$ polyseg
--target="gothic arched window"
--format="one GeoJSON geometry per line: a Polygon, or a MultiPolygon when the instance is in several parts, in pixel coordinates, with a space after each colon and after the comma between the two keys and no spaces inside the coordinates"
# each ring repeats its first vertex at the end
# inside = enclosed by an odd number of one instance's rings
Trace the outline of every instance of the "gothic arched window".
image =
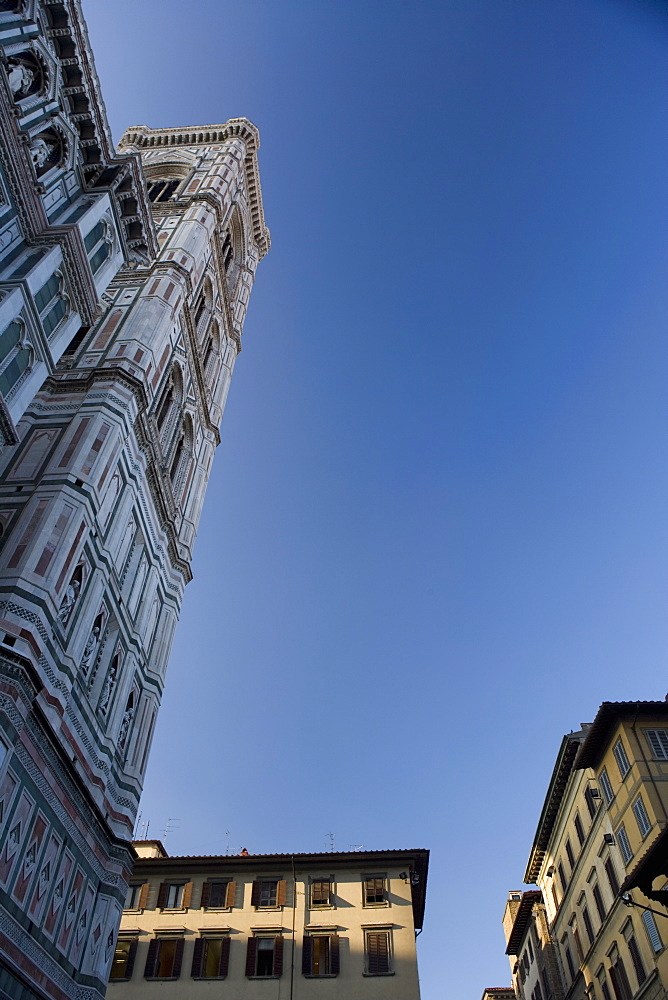
{"type": "Polygon", "coordinates": [[[62,277],[57,270],[52,274],[48,280],[34,295],[35,304],[39,313],[46,336],[49,337],[67,314],[68,310],[67,303],[67,296],[64,290],[62,277]]]}
{"type": "Polygon", "coordinates": [[[228,295],[233,296],[243,263],[243,248],[244,244],[243,227],[237,210],[232,217],[230,223],[223,236],[221,249],[223,268],[225,272],[228,295]]]}
{"type": "Polygon", "coordinates": [[[179,364],[174,364],[161,393],[155,412],[160,441],[164,454],[169,451],[169,444],[180,413],[183,400],[183,376],[179,364]]]}
{"type": "Polygon", "coordinates": [[[8,399],[21,380],[24,374],[30,369],[34,355],[32,346],[25,336],[25,328],[22,320],[14,320],[0,335],[0,392],[4,398],[8,399]]]}
{"type": "Polygon", "coordinates": [[[175,498],[178,498],[180,492],[183,487],[192,457],[194,439],[192,419],[189,414],[186,414],[183,425],[175,446],[170,467],[170,477],[175,498]]]}
{"type": "Polygon", "coordinates": [[[202,365],[205,378],[210,386],[213,381],[217,372],[221,353],[220,338],[218,324],[214,321],[210,326],[204,348],[202,365]]]}
{"type": "Polygon", "coordinates": [[[94,274],[99,270],[111,254],[113,245],[113,241],[110,224],[104,217],[91,229],[84,239],[85,248],[89,258],[91,268],[94,274]]]}

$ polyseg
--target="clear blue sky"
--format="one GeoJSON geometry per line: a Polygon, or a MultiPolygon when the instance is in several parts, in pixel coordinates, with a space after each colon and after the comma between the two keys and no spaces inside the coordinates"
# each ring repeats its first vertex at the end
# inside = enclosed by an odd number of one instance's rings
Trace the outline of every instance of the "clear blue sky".
{"type": "Polygon", "coordinates": [[[131,125],[177,126],[249,117],[261,130],[260,167],[272,249],[259,268],[209,491],[147,779],[142,813],[156,836],[177,816],[166,842],[171,853],[214,853],[246,846],[252,852],[324,850],[333,831],[336,849],[428,846],[432,852],[425,931],[419,940],[423,1000],[478,1000],[484,986],[510,982],[500,923],[507,890],[519,887],[560,737],[593,717],[601,700],[663,698],[668,688],[668,494],[666,212],[668,12],[665,4],[643,0],[205,0],[85,0],[85,8],[114,135],[131,125]]]}

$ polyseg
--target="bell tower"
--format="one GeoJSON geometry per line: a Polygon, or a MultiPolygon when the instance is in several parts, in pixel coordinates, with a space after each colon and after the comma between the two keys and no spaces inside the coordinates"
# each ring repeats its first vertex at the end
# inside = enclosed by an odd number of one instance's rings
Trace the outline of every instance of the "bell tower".
{"type": "Polygon", "coordinates": [[[222,125],[156,130],[138,126],[125,132],[119,150],[130,163],[142,158],[147,190],[119,189],[116,197],[130,233],[148,193],[158,251],[147,241],[130,240],[123,265],[105,287],[97,317],[80,327],[16,423],[17,443],[0,452],[0,758],[0,951],[9,937],[48,984],[49,996],[102,997],[131,864],[130,842],[182,596],[191,575],[192,550],[257,265],[270,246],[264,219],[257,162],[258,131],[247,119],[233,119],[222,125]]]}

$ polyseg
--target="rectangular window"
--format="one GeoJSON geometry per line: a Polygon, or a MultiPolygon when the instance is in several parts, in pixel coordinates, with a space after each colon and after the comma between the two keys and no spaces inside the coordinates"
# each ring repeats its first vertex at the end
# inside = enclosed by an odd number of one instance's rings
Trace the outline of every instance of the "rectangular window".
{"type": "Polygon", "coordinates": [[[596,975],[601,989],[603,1000],[612,1000],[604,969],[603,969],[602,965],[596,975]]]}
{"type": "Polygon", "coordinates": [[[329,907],[331,904],[332,890],[332,881],[317,880],[310,883],[310,907],[329,907]]]}
{"type": "Polygon", "coordinates": [[[594,933],[592,921],[587,907],[585,905],[582,909],[582,917],[589,946],[593,945],[594,937],[594,933]]]}
{"type": "Polygon", "coordinates": [[[570,975],[572,981],[574,978],[575,980],[576,972],[572,956],[571,951],[568,945],[565,945],[564,949],[566,961],[570,975]]]}
{"type": "Polygon", "coordinates": [[[625,830],[624,824],[621,824],[616,833],[616,838],[620,848],[625,864],[629,862],[633,856],[633,852],[625,830]]]}
{"type": "Polygon", "coordinates": [[[614,800],[614,794],[610,780],[606,769],[604,767],[599,777],[599,783],[607,805],[608,805],[614,800]]]}
{"type": "Polygon", "coordinates": [[[155,938],[150,941],[144,974],[145,978],[176,979],[180,977],[183,954],[184,941],[183,937],[167,937],[163,938],[155,938]]]}
{"type": "Polygon", "coordinates": [[[612,859],[607,857],[604,866],[613,897],[617,896],[619,892],[619,883],[612,859]]]}
{"type": "Polygon", "coordinates": [[[236,893],[236,883],[230,880],[208,881],[208,890],[203,886],[201,906],[204,908],[224,908],[228,909],[234,906],[234,902],[236,893]]]}
{"type": "Polygon", "coordinates": [[[617,1000],[631,1000],[632,994],[627,974],[621,957],[617,957],[616,961],[610,966],[610,976],[615,994],[617,1000]]]}
{"type": "Polygon", "coordinates": [[[567,882],[563,865],[560,861],[557,867],[562,890],[565,894],[567,887],[567,882]]]}
{"type": "Polygon", "coordinates": [[[331,976],[338,975],[340,970],[339,949],[339,939],[337,934],[313,934],[315,935],[304,936],[302,956],[302,973],[307,976],[331,976]]]}
{"type": "Polygon", "coordinates": [[[134,885],[130,884],[127,889],[124,909],[138,909],[140,905],[139,901],[141,893],[142,885],[138,883],[134,885]]]}
{"type": "Polygon", "coordinates": [[[584,829],[581,818],[579,813],[576,813],[574,820],[574,824],[579,844],[581,847],[584,843],[585,839],[585,834],[584,829]]]}
{"type": "Polygon", "coordinates": [[[386,881],[384,877],[368,877],[363,880],[363,906],[371,906],[384,905],[386,901],[385,885],[386,881]]]}
{"type": "Polygon", "coordinates": [[[280,935],[275,937],[255,937],[249,938],[247,946],[246,976],[250,978],[262,978],[277,977],[282,974],[283,960],[283,937],[280,935]]]}
{"type": "Polygon", "coordinates": [[[366,974],[371,975],[383,975],[391,972],[390,935],[389,929],[381,931],[365,931],[365,956],[366,974]]]}
{"type": "Polygon", "coordinates": [[[639,988],[644,983],[647,977],[639,948],[635,937],[632,933],[627,939],[627,943],[637,979],[639,988]]]}
{"type": "Polygon", "coordinates": [[[569,839],[566,840],[565,848],[571,871],[575,868],[575,858],[571,843],[569,839]]]}
{"type": "Polygon", "coordinates": [[[181,908],[183,904],[184,884],[170,884],[168,888],[166,908],[181,908]]]}
{"type": "Polygon", "coordinates": [[[225,978],[228,973],[230,940],[229,935],[226,934],[220,937],[204,937],[195,939],[191,973],[192,978],[213,979],[225,978]]]}
{"type": "Polygon", "coordinates": [[[260,879],[254,880],[252,885],[251,904],[257,908],[279,908],[286,905],[286,900],[287,884],[285,880],[274,878],[269,879],[260,879]]]}
{"type": "Polygon", "coordinates": [[[648,816],[641,796],[639,796],[634,803],[632,808],[634,813],[641,836],[643,839],[652,827],[648,816]]]}
{"type": "Polygon", "coordinates": [[[598,801],[593,795],[591,787],[587,786],[584,794],[585,800],[590,817],[593,818],[596,812],[598,801]]]}
{"type": "Polygon", "coordinates": [[[619,770],[620,776],[623,780],[630,770],[630,766],[626,751],[621,739],[621,737],[613,747],[613,751],[619,770]]]}
{"type": "Polygon", "coordinates": [[[133,970],[137,947],[137,940],[125,940],[119,939],[115,951],[110,972],[110,980],[126,980],[131,978],[133,970]]]}
{"type": "Polygon", "coordinates": [[[599,918],[603,922],[606,918],[606,912],[600,887],[596,882],[592,887],[592,893],[599,918]]]}
{"type": "Polygon", "coordinates": [[[647,910],[642,913],[642,920],[644,925],[651,945],[654,952],[657,953],[663,949],[663,944],[653,914],[647,910]]]}
{"type": "Polygon", "coordinates": [[[668,730],[664,729],[646,729],[645,734],[655,759],[664,760],[668,760],[668,730]]]}

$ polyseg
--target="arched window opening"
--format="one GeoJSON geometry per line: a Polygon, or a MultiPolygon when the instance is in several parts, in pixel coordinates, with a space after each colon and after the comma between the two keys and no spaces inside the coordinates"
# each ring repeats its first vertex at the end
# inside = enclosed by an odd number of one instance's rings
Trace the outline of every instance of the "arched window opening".
{"type": "Polygon", "coordinates": [[[185,445],[184,434],[182,433],[179,437],[170,469],[170,478],[174,486],[175,484],[175,479],[179,468],[185,445]]]}
{"type": "Polygon", "coordinates": [[[220,338],[218,326],[214,321],[210,329],[204,351],[203,362],[203,369],[206,380],[211,383],[217,369],[220,352],[220,338]]]}
{"type": "Polygon", "coordinates": [[[174,389],[173,385],[170,381],[163,394],[163,397],[158,410],[157,417],[157,425],[159,430],[161,430],[171,407],[173,401],[174,389]]]}
{"type": "Polygon", "coordinates": [[[149,182],[148,187],[148,194],[151,202],[165,202],[171,200],[175,195],[177,189],[181,183],[181,178],[175,179],[160,179],[149,182]]]}
{"type": "Polygon", "coordinates": [[[225,235],[223,242],[222,252],[223,254],[223,264],[225,272],[228,272],[234,261],[234,251],[231,237],[229,230],[225,235]]]}

